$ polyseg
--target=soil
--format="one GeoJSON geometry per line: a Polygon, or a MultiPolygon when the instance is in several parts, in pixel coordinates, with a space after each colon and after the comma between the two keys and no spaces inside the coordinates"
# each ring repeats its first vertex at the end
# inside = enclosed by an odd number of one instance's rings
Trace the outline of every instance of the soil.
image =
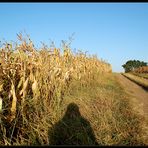
{"type": "Polygon", "coordinates": [[[148,91],[145,90],[140,86],[127,78],[121,74],[117,74],[116,76],[118,80],[121,85],[125,90],[128,94],[132,95],[136,100],[137,101],[140,103],[142,103],[143,114],[144,113],[148,118],[148,91]]]}

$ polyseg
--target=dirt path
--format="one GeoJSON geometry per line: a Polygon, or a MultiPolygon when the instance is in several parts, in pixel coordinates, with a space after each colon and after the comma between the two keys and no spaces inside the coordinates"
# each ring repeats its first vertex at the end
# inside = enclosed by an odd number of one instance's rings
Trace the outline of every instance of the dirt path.
{"type": "Polygon", "coordinates": [[[139,101],[137,102],[142,103],[144,114],[148,117],[148,92],[138,85],[125,77],[123,75],[119,74],[116,75],[116,76],[120,83],[122,85],[126,92],[135,97],[135,99],[138,99],[135,101],[139,101]]]}

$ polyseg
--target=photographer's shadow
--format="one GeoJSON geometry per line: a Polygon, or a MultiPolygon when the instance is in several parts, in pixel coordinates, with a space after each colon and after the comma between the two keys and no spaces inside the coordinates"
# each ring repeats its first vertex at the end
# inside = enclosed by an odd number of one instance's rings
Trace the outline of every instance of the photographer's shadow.
{"type": "Polygon", "coordinates": [[[95,137],[94,133],[88,120],[84,119],[81,115],[79,109],[79,107],[74,103],[70,103],[67,108],[67,110],[63,118],[52,127],[53,128],[49,130],[49,140],[51,145],[98,145],[98,144],[95,137]]]}

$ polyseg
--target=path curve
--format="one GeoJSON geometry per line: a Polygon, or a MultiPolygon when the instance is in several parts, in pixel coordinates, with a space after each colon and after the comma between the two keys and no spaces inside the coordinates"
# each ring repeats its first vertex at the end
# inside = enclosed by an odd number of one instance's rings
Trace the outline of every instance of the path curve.
{"type": "Polygon", "coordinates": [[[148,118],[148,92],[145,90],[140,86],[135,83],[127,78],[121,74],[116,74],[116,76],[119,82],[123,87],[127,93],[128,93],[136,98],[138,102],[143,104],[143,109],[144,113],[148,118]]]}

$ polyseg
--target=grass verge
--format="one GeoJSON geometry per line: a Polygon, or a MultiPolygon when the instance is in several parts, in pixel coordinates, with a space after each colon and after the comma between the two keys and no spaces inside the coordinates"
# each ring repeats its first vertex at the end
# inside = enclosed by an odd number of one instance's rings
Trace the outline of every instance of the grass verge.
{"type": "Polygon", "coordinates": [[[144,88],[144,89],[148,90],[148,80],[144,78],[138,76],[128,73],[124,73],[123,75],[129,79],[133,81],[144,88]]]}
{"type": "Polygon", "coordinates": [[[59,111],[57,112],[55,126],[53,126],[51,131],[53,131],[51,135],[53,144],[59,144],[74,145],[72,144],[81,145],[91,145],[96,144],[96,140],[98,145],[146,145],[147,138],[146,140],[147,135],[146,130],[144,130],[145,124],[146,126],[146,121],[142,115],[138,111],[133,109],[134,107],[133,102],[131,102],[131,96],[127,95],[124,91],[120,85],[116,80],[115,76],[112,74],[108,74],[104,75],[98,75],[98,79],[95,79],[89,86],[84,88],[80,86],[79,81],[73,81],[70,87],[70,89],[66,94],[64,101],[59,111]],[[73,102],[79,109],[75,112],[69,112],[67,108],[73,102]],[[81,122],[82,118],[89,122],[89,124],[86,128],[81,122]],[[72,117],[68,116],[66,119],[68,111],[72,116],[72,117]],[[93,136],[92,140],[89,135],[95,135],[93,136]],[[85,132],[88,131],[94,131],[92,132],[85,132]],[[79,112],[79,114],[75,113],[79,112]],[[75,117],[73,118],[73,114],[75,117]],[[79,119],[76,117],[80,117],[79,119]]]}
{"type": "Polygon", "coordinates": [[[148,73],[138,73],[132,72],[132,74],[143,78],[148,79],[148,73]]]}

